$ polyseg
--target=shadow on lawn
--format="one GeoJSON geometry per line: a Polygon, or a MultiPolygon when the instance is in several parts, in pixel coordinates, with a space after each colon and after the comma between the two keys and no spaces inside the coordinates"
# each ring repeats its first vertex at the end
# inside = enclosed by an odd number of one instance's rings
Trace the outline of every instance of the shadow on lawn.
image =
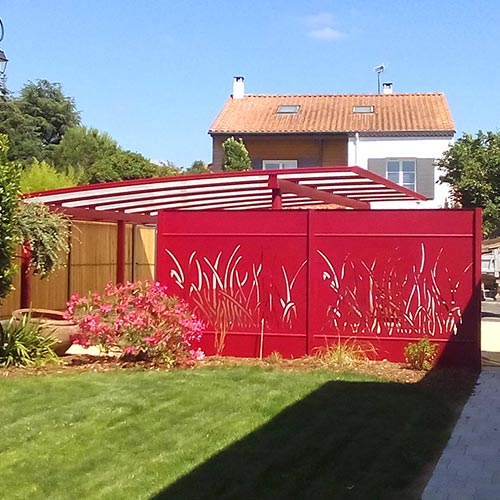
{"type": "Polygon", "coordinates": [[[474,385],[475,376],[461,372],[435,370],[419,384],[328,382],[300,401],[284,410],[263,426],[236,442],[157,494],[154,499],[323,499],[357,499],[418,498],[424,484],[416,485],[415,480],[436,457],[436,451],[444,446],[455,418],[457,405],[463,401],[474,385]]]}

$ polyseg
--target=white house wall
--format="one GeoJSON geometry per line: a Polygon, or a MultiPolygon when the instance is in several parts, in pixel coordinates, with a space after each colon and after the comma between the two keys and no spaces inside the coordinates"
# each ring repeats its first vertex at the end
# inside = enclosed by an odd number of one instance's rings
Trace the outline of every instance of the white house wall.
{"type": "MultiPolygon", "coordinates": [[[[439,159],[452,142],[452,137],[417,137],[413,138],[403,137],[388,138],[384,137],[349,137],[348,146],[348,165],[368,168],[368,159],[403,159],[432,158],[439,159]]],[[[449,185],[435,183],[435,199],[418,202],[384,202],[372,203],[372,208],[442,208],[450,195],[449,185]]],[[[439,169],[434,168],[434,179],[436,183],[442,174],[439,169]]]]}

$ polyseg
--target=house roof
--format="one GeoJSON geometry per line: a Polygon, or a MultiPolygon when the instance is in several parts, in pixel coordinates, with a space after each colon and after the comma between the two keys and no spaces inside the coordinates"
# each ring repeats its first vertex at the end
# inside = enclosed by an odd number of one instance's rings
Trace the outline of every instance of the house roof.
{"type": "Polygon", "coordinates": [[[98,184],[74,187],[25,195],[26,201],[39,201],[66,212],[78,219],[89,220],[123,220],[133,222],[154,222],[158,211],[166,209],[174,210],[237,210],[268,209],[273,207],[273,191],[282,191],[282,208],[291,208],[328,203],[354,208],[369,208],[369,203],[375,201],[402,200],[423,200],[425,196],[407,189],[360,167],[319,167],[282,170],[270,170],[175,176],[98,184]]]}
{"type": "Polygon", "coordinates": [[[450,136],[454,134],[455,127],[444,93],[422,93],[420,94],[363,94],[341,95],[247,95],[240,99],[229,98],[209,130],[209,134],[262,133],[373,133],[392,134],[414,132],[436,135],[450,136]],[[278,106],[295,105],[300,106],[298,113],[277,113],[278,106]],[[373,113],[353,113],[354,106],[373,106],[373,113]]]}

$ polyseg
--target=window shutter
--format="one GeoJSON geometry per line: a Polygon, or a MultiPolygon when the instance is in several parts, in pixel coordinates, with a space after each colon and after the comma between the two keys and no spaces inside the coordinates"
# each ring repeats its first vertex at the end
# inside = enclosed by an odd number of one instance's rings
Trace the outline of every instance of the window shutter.
{"type": "Polygon", "coordinates": [[[373,172],[385,178],[386,178],[386,159],[368,159],[368,170],[373,172]]]}
{"type": "Polygon", "coordinates": [[[435,183],[435,174],[434,159],[416,159],[416,191],[426,196],[431,199],[435,198],[434,197],[435,183]]]}

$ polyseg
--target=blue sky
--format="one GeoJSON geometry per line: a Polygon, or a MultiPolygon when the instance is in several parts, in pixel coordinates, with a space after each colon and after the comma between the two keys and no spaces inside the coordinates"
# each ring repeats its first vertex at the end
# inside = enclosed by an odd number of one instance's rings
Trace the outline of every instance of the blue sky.
{"type": "Polygon", "coordinates": [[[139,152],[152,159],[173,161],[177,166],[188,166],[195,160],[211,161],[211,141],[206,132],[232,90],[232,76],[245,75],[247,92],[260,94],[373,93],[378,89],[374,66],[382,64],[386,67],[381,80],[394,82],[394,92],[445,92],[459,133],[481,130],[499,131],[500,103],[500,76],[499,51],[500,1],[420,0],[335,1],[261,0],[197,0],[58,0],[16,0],[0,4],[0,16],[5,26],[5,38],[0,45],[10,60],[7,70],[8,88],[16,93],[26,81],[44,78],[62,84],[65,94],[74,97],[84,124],[107,132],[125,148],[139,152]]]}

